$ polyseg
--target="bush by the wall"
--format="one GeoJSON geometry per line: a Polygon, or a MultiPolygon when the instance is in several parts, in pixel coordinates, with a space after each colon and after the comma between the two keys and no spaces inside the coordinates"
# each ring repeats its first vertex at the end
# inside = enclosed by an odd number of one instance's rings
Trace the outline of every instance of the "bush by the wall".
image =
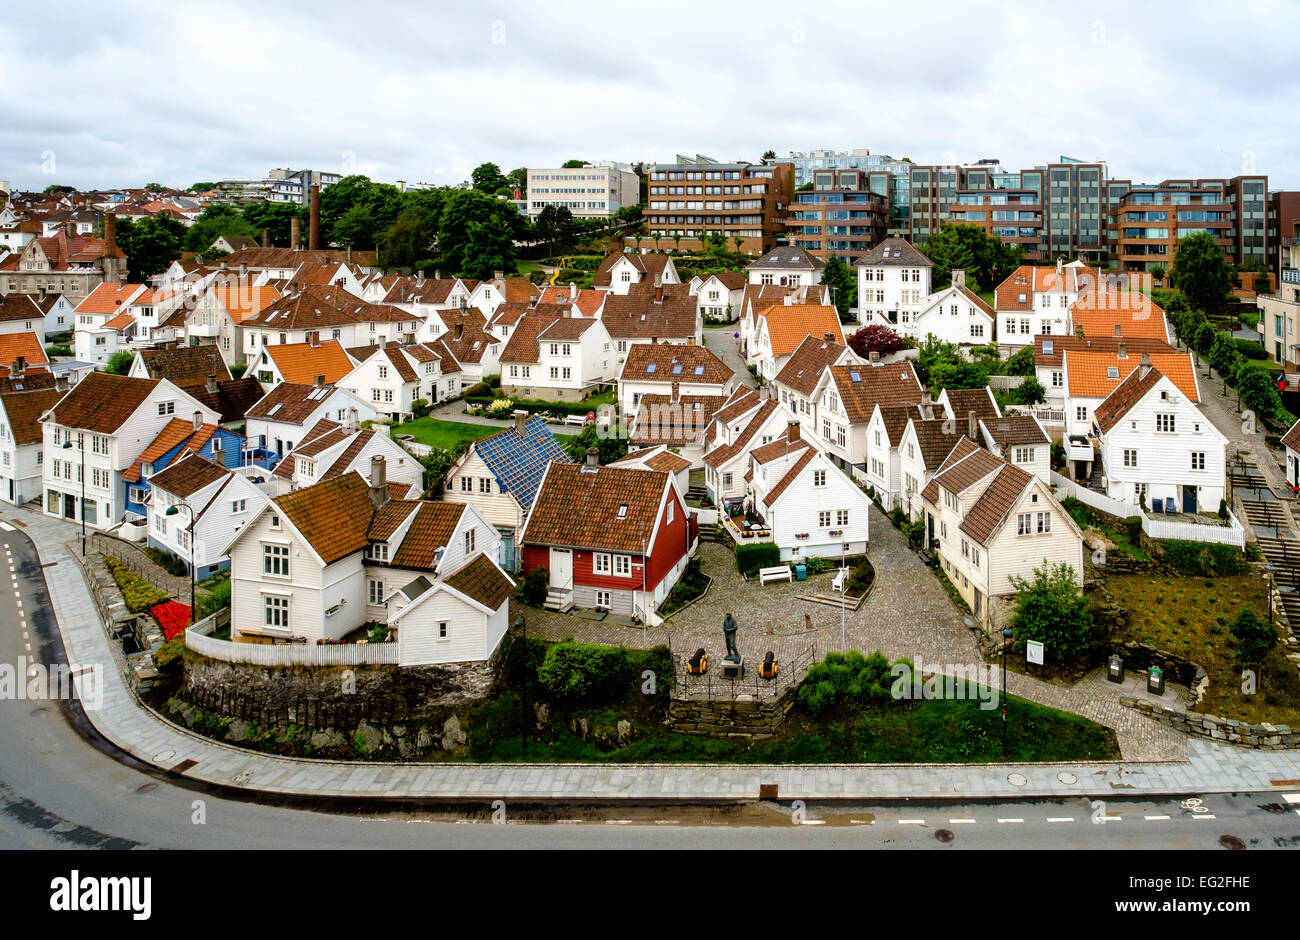
{"type": "MultiPolygon", "coordinates": [[[[559,414],[574,414],[585,415],[589,412],[596,411],[599,406],[588,402],[557,402],[533,400],[513,400],[512,409],[533,412],[549,412],[559,414]]],[[[490,406],[498,398],[500,394],[469,394],[480,386],[476,385],[468,389],[464,398],[467,404],[490,406]]]]}
{"type": "Polygon", "coordinates": [[[528,574],[521,583],[518,590],[520,599],[526,604],[536,607],[541,605],[545,601],[549,587],[549,570],[545,567],[539,567],[528,574]]]}
{"type": "Polygon", "coordinates": [[[1142,519],[1138,516],[1130,516],[1123,519],[1126,533],[1130,541],[1135,544],[1139,544],[1142,530],[1142,519]]]}
{"type": "MultiPolygon", "coordinates": [[[[829,652],[824,661],[813,665],[801,685],[798,694],[798,702],[814,715],[820,714],[843,702],[888,701],[895,679],[889,660],[878,650],[866,658],[855,649],[845,653],[829,652]]],[[[908,666],[906,675],[910,676],[911,662],[899,660],[908,666]]]]}
{"type": "Polygon", "coordinates": [[[781,563],[779,546],[769,543],[750,545],[738,545],[736,549],[736,556],[737,568],[742,575],[750,576],[756,573],[760,568],[775,567],[781,563]]]}
{"type": "Polygon", "coordinates": [[[544,690],[558,701],[588,705],[606,703],[625,696],[635,674],[632,658],[626,649],[571,642],[560,642],[549,648],[538,672],[538,679],[544,690]]]}
{"type": "Polygon", "coordinates": [[[1092,514],[1088,506],[1073,496],[1061,500],[1061,505],[1081,529],[1086,529],[1092,525],[1092,514]]]}
{"type": "Polygon", "coordinates": [[[130,611],[134,613],[138,613],[170,600],[169,596],[142,578],[116,558],[111,556],[106,556],[105,563],[117,584],[130,611]]]}
{"type": "Polygon", "coordinates": [[[1226,576],[1244,573],[1248,569],[1243,552],[1230,545],[1203,543],[1178,540],[1162,540],[1160,544],[1164,552],[1164,561],[1181,574],[1192,576],[1226,576]]]}

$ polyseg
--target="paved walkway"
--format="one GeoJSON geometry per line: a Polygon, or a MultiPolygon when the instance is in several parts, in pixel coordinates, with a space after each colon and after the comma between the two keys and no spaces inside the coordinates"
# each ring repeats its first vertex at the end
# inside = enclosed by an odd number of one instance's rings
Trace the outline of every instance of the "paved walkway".
{"type": "Polygon", "coordinates": [[[739,351],[739,340],[733,337],[741,329],[738,321],[729,328],[703,329],[704,342],[707,348],[733,370],[739,378],[742,384],[753,387],[757,385],[756,379],[751,375],[745,362],[739,351]]]}
{"type": "MultiPolygon", "coordinates": [[[[104,670],[103,706],[86,714],[105,739],[143,761],[197,781],[263,793],[386,799],[434,798],[468,800],[520,799],[753,800],[761,784],[777,784],[781,799],[1023,798],[1095,795],[1120,792],[1137,796],[1267,790],[1300,779],[1300,752],[1243,750],[1193,739],[1186,760],[1148,763],[1127,759],[1116,762],[996,765],[544,765],[382,764],[279,757],[247,751],[207,739],[165,721],[139,703],[115,667],[104,670]]],[[[115,662],[80,569],[62,545],[76,534],[75,527],[27,510],[0,512],[0,521],[20,520],[41,554],[51,602],[70,662],[80,664],[115,662]]],[[[13,536],[14,531],[0,531],[0,545],[13,536]]]]}

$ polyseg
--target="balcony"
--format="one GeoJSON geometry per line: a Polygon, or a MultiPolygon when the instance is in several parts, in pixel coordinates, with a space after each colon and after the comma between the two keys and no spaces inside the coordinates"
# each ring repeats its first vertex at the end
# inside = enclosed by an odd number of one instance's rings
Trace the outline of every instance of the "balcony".
{"type": "Polygon", "coordinates": [[[1076,435],[1067,435],[1064,440],[1067,459],[1071,461],[1091,462],[1095,459],[1096,439],[1090,436],[1076,435]]]}
{"type": "Polygon", "coordinates": [[[213,338],[220,335],[220,326],[216,324],[195,323],[186,326],[186,330],[187,336],[192,337],[213,338]]]}

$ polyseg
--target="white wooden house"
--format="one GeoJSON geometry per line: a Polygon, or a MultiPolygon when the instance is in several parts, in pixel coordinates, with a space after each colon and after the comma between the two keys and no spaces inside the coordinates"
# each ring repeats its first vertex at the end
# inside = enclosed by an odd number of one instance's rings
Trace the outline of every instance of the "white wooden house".
{"type": "Polygon", "coordinates": [[[898,324],[896,328],[901,334],[923,343],[932,339],[959,345],[986,345],[994,341],[995,312],[985,301],[965,286],[965,270],[953,270],[951,286],[930,295],[919,312],[898,324]]]}
{"type": "Polygon", "coordinates": [[[931,261],[902,237],[888,237],[855,262],[858,280],[857,311],[859,322],[866,325],[883,324],[899,328],[910,324],[926,305],[931,293],[931,261]]]}

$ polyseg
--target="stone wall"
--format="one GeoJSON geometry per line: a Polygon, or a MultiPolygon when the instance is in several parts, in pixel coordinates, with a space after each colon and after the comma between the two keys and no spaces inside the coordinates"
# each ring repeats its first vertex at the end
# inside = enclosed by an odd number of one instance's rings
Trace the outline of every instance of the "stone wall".
{"type": "Polygon", "coordinates": [[[730,737],[765,738],[775,735],[786,716],[793,707],[795,700],[793,687],[776,701],[758,701],[744,695],[735,700],[673,699],[669,706],[669,724],[675,732],[730,737]]]}
{"type": "Polygon", "coordinates": [[[1195,735],[1223,742],[1262,749],[1277,750],[1300,747],[1300,733],[1285,725],[1255,724],[1154,704],[1148,701],[1126,696],[1120,698],[1120,704],[1132,708],[1183,733],[1195,735]]]}

